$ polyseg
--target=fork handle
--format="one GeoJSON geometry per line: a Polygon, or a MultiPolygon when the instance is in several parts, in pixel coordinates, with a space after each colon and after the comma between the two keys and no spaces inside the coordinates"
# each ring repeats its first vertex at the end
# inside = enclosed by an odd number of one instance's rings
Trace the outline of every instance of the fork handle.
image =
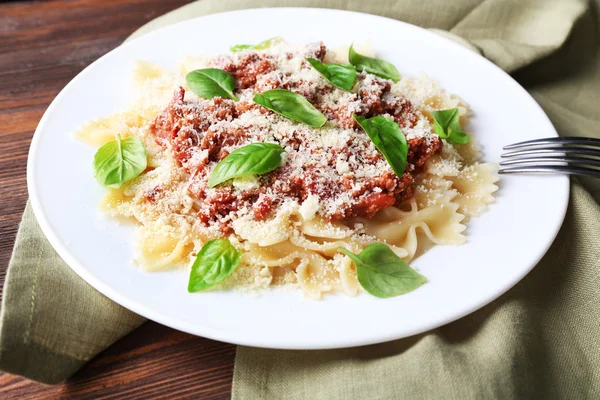
{"type": "Polygon", "coordinates": [[[597,178],[600,178],[600,170],[591,168],[572,166],[565,166],[550,165],[546,166],[525,166],[503,167],[497,172],[504,174],[519,173],[558,173],[589,176],[597,178]]]}

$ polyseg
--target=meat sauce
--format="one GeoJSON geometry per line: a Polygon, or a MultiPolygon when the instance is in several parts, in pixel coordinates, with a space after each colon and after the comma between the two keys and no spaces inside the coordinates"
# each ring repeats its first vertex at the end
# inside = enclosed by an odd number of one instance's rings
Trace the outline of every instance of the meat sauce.
{"type": "MultiPolygon", "coordinates": [[[[185,101],[185,89],[179,88],[166,108],[150,126],[158,144],[172,151],[175,159],[191,176],[190,195],[198,200],[198,216],[204,225],[217,225],[224,234],[232,232],[230,215],[243,208],[250,208],[255,219],[260,220],[272,214],[275,208],[287,199],[295,200],[301,203],[313,194],[322,202],[350,193],[351,200],[322,215],[325,219],[341,219],[353,217],[371,217],[380,210],[400,203],[413,196],[414,176],[421,171],[429,158],[441,149],[442,141],[435,135],[407,140],[409,149],[406,172],[399,178],[388,167],[369,177],[356,177],[351,173],[335,173],[335,160],[339,157],[350,157],[350,149],[333,152],[317,149],[301,135],[286,137],[286,144],[296,151],[307,151],[316,157],[325,157],[329,171],[326,180],[322,171],[309,165],[303,166],[300,173],[288,163],[260,177],[260,186],[241,190],[225,184],[209,190],[207,183],[210,170],[209,164],[219,162],[230,153],[226,148],[248,144],[249,136],[243,129],[233,128],[225,131],[214,128],[219,122],[234,120],[250,110],[260,110],[261,114],[272,112],[249,101],[234,101],[217,97],[211,100],[185,101]],[[205,150],[207,155],[198,162],[190,162],[196,149],[205,150]]],[[[298,83],[292,84],[276,77],[276,63],[272,55],[259,53],[244,53],[236,56],[219,56],[212,61],[212,66],[223,69],[234,76],[238,86],[235,91],[248,90],[259,92],[274,88],[288,89],[304,95],[311,103],[339,126],[362,132],[352,117],[353,112],[366,117],[389,114],[402,128],[413,127],[419,118],[409,100],[390,94],[391,82],[361,73],[357,79],[369,80],[368,85],[362,85],[356,95],[358,107],[351,110],[348,105],[325,103],[320,100],[334,89],[326,87],[310,90],[298,83]]],[[[321,44],[305,55],[322,60],[325,54],[325,47],[321,44]]],[[[376,152],[364,159],[363,163],[375,165],[383,160],[383,156],[376,152]]],[[[154,192],[149,197],[154,198],[154,192]]]]}

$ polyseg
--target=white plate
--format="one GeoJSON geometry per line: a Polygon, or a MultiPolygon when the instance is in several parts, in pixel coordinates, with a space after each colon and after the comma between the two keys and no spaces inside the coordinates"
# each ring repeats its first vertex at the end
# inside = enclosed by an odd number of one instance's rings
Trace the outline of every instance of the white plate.
{"type": "Polygon", "coordinates": [[[211,15],[177,24],[146,35],[114,50],[91,65],[69,83],[48,108],[34,135],[28,161],[28,184],[32,205],[42,230],[62,258],[84,279],[102,293],[123,306],[150,319],[183,331],[227,342],[271,348],[310,349],[336,348],[376,343],[413,335],[453,321],[485,305],[505,292],[527,274],[545,253],[555,237],[563,220],[569,196],[568,179],[561,176],[503,176],[496,201],[482,217],[472,219],[466,232],[469,243],[459,247],[436,246],[413,263],[430,281],[413,293],[390,299],[379,299],[366,294],[355,297],[331,294],[320,301],[305,300],[300,292],[274,291],[255,299],[245,294],[230,292],[188,294],[186,272],[144,273],[132,266],[132,229],[100,217],[97,207],[104,190],[94,180],[91,167],[94,150],[74,140],[71,133],[85,121],[114,112],[126,104],[126,92],[133,60],[144,60],[157,62],[172,69],[184,55],[226,52],[230,45],[242,42],[256,42],[278,35],[295,44],[321,40],[331,47],[369,39],[381,57],[394,63],[403,75],[426,72],[450,91],[463,97],[474,109],[473,128],[484,147],[484,160],[498,161],[502,145],[523,140],[557,135],[554,128],[539,106],[514,80],[490,62],[455,43],[420,28],[393,20],[364,14],[320,9],[256,9],[211,15]]]}

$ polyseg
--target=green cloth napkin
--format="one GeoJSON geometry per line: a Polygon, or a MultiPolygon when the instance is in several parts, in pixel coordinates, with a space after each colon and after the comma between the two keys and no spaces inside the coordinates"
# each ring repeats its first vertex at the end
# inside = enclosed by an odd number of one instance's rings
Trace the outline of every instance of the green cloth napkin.
{"type": "MultiPolygon", "coordinates": [[[[239,346],[235,365],[233,399],[293,399],[492,398],[599,398],[600,389],[600,207],[579,183],[573,180],[571,200],[565,223],[548,254],[522,282],[495,302],[465,318],[425,334],[380,345],[333,351],[278,351],[239,346]]],[[[386,16],[436,30],[477,51],[511,73],[530,91],[548,114],[562,136],[600,136],[600,67],[598,13],[600,1],[568,0],[407,0],[403,1],[313,0],[298,1],[256,0],[241,1],[203,0],[186,6],[148,23],[133,36],[185,19],[228,10],[273,6],[299,6],[347,9],[386,16]]],[[[0,369],[44,382],[56,383],[70,375],[91,358],[144,320],[113,303],[85,283],[63,263],[45,239],[27,205],[9,267],[0,318],[0,369]]],[[[581,179],[587,190],[600,199],[599,181],[581,179]]]]}

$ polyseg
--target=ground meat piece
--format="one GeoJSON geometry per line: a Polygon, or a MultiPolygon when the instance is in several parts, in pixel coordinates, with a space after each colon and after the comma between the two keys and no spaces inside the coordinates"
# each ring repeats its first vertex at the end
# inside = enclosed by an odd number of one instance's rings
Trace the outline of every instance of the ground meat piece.
{"type": "Polygon", "coordinates": [[[175,126],[171,133],[170,140],[174,154],[174,158],[181,164],[185,163],[191,157],[191,149],[198,146],[200,142],[200,137],[197,131],[188,126],[181,128],[179,126],[175,126]]]}
{"type": "Polygon", "coordinates": [[[413,108],[412,103],[408,100],[404,98],[399,98],[395,97],[393,100],[389,100],[384,103],[383,107],[385,112],[386,112],[393,116],[395,122],[399,124],[403,128],[413,128],[416,124],[418,120],[418,117],[413,108]]]}
{"type": "Polygon", "coordinates": [[[309,57],[317,59],[322,62],[324,58],[326,53],[327,49],[324,43],[323,42],[319,42],[317,43],[312,45],[306,57],[309,57]]]}
{"type": "Polygon", "coordinates": [[[185,91],[183,87],[179,87],[175,92],[171,101],[163,112],[161,112],[149,126],[150,131],[155,135],[158,144],[163,145],[168,142],[175,126],[182,117],[181,108],[184,103],[184,99],[185,91]]]}
{"type": "Polygon", "coordinates": [[[400,178],[391,171],[384,171],[379,175],[366,180],[362,185],[352,191],[352,195],[360,199],[357,205],[344,207],[341,210],[337,218],[344,218],[360,216],[372,217],[376,212],[395,204],[399,204],[413,195],[412,186],[414,179],[410,173],[406,172],[400,178]]]}
{"type": "Polygon", "coordinates": [[[407,141],[409,146],[408,161],[416,168],[415,172],[419,172],[432,155],[440,150],[442,146],[442,142],[440,138],[434,135],[421,138],[412,138],[407,141]]]}
{"type": "MultiPolygon", "coordinates": [[[[359,89],[358,94],[363,107],[356,113],[367,117],[373,117],[379,115],[388,114],[392,116],[395,122],[399,124],[402,128],[410,128],[414,127],[419,117],[414,110],[412,104],[409,100],[398,96],[391,93],[391,82],[374,76],[361,74],[359,77],[359,89]]],[[[348,118],[348,113],[342,108],[338,114],[342,127],[355,127],[356,123],[348,118]]]]}
{"type": "Polygon", "coordinates": [[[223,149],[224,146],[232,146],[243,142],[243,140],[247,137],[246,132],[240,129],[231,129],[226,131],[222,130],[212,131],[214,130],[209,129],[202,139],[198,147],[203,150],[208,150],[208,157],[209,161],[219,161],[229,154],[228,151],[223,149]]]}
{"type": "Polygon", "coordinates": [[[347,112],[345,113],[341,113],[337,115],[338,123],[340,127],[347,129],[358,129],[359,127],[358,123],[357,123],[352,114],[352,113],[347,112]]]}
{"type": "Polygon", "coordinates": [[[260,107],[256,105],[256,104],[245,101],[238,101],[235,106],[236,116],[238,116],[254,108],[260,107]]]}
{"type": "Polygon", "coordinates": [[[273,89],[279,88],[283,88],[288,89],[284,85],[278,72],[271,72],[271,73],[264,75],[259,79],[257,81],[254,87],[257,92],[262,92],[273,89]]]}
{"type": "Polygon", "coordinates": [[[253,205],[253,214],[256,220],[262,220],[266,218],[273,210],[277,204],[277,201],[273,197],[269,196],[260,196],[257,201],[253,205]]]}
{"type": "Polygon", "coordinates": [[[294,175],[284,168],[280,168],[268,174],[261,179],[261,184],[265,187],[272,187],[276,192],[284,194],[287,197],[298,199],[302,201],[306,199],[309,193],[307,191],[305,185],[305,179],[299,175],[294,175]]]}
{"type": "Polygon", "coordinates": [[[202,222],[208,225],[212,222],[216,222],[228,214],[232,211],[236,211],[239,207],[238,202],[238,196],[230,188],[226,188],[217,192],[212,195],[208,195],[201,204],[200,208],[198,211],[198,215],[202,222]]]}
{"type": "MultiPolygon", "coordinates": [[[[150,131],[155,135],[157,143],[163,147],[171,145],[174,157],[181,165],[185,164],[191,157],[193,149],[199,147],[203,149],[211,147],[202,144],[206,133],[211,125],[218,121],[229,120],[238,115],[235,101],[218,97],[208,100],[203,99],[196,103],[184,102],[185,90],[181,87],[175,91],[173,98],[164,111],[156,117],[149,127],[150,131]]],[[[229,139],[225,143],[234,144],[240,142],[229,139]]],[[[216,143],[214,147],[220,147],[227,144],[216,143]]]]}
{"type": "Polygon", "coordinates": [[[236,80],[238,88],[241,89],[252,87],[256,84],[258,75],[262,75],[274,70],[276,66],[272,56],[262,53],[247,52],[241,55],[229,55],[219,56],[211,61],[211,66],[225,70],[234,76],[236,80]]]}
{"type": "MultiPolygon", "coordinates": [[[[326,104],[322,104],[316,103],[315,105],[328,119],[336,122],[341,128],[350,129],[360,129],[358,124],[353,117],[353,114],[364,115],[366,108],[359,106],[357,111],[353,107],[351,110],[350,104],[337,104],[333,106],[326,104]]],[[[358,102],[358,97],[356,97],[356,102],[358,102]]],[[[352,105],[356,107],[356,104],[352,105]]]]}
{"type": "Polygon", "coordinates": [[[368,108],[368,116],[372,116],[379,115],[385,112],[383,99],[384,95],[390,91],[391,87],[390,82],[385,80],[370,76],[363,80],[363,84],[360,88],[358,93],[362,103],[368,108]]]}
{"type": "Polygon", "coordinates": [[[218,97],[212,98],[212,103],[209,102],[204,108],[205,112],[210,113],[210,117],[215,118],[213,119],[219,121],[231,119],[234,115],[236,111],[235,103],[231,100],[218,97]]]}
{"type": "Polygon", "coordinates": [[[155,202],[157,199],[157,198],[163,190],[160,186],[156,186],[151,190],[145,193],[144,196],[147,200],[151,202],[155,202]]]}

